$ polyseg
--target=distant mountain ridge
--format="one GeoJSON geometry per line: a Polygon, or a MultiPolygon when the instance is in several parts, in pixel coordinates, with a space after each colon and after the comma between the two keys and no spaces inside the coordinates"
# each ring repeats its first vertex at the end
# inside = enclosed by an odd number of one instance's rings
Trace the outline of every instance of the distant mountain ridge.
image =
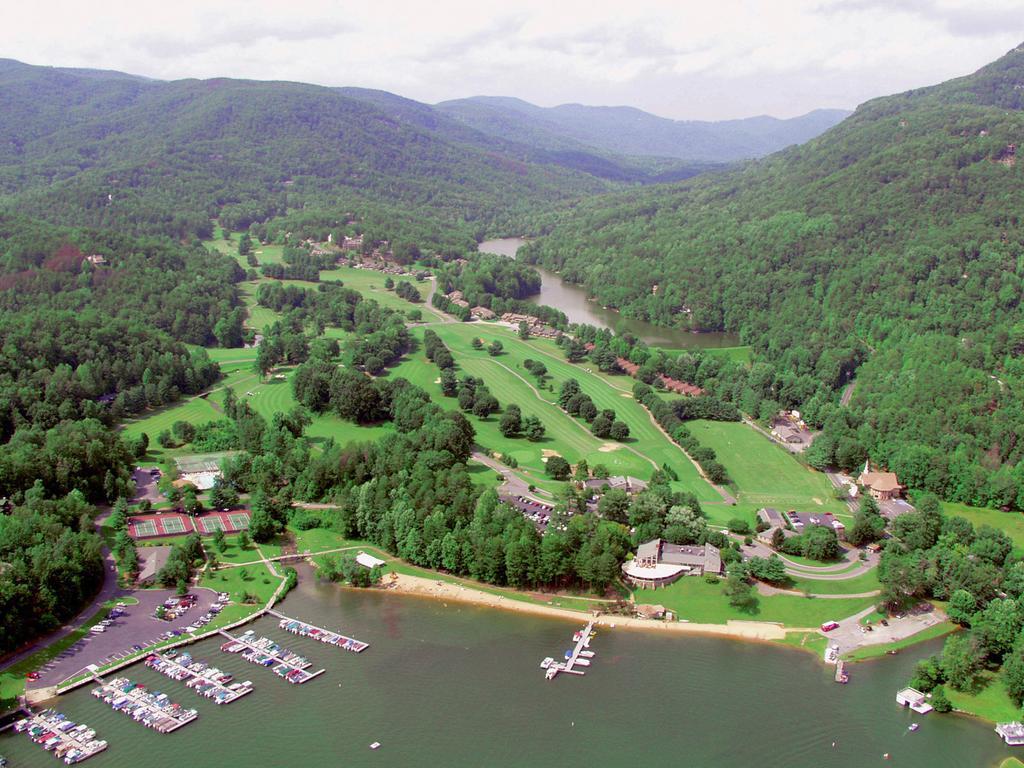
{"type": "Polygon", "coordinates": [[[568,104],[545,109],[516,98],[479,96],[438,103],[437,109],[462,123],[494,136],[551,149],[569,149],[594,148],[632,156],[668,157],[690,161],[725,162],[756,158],[815,137],[845,119],[852,112],[839,109],[819,109],[789,120],[763,116],[721,121],[678,121],[660,117],[632,107],[604,107],[568,104]]]}

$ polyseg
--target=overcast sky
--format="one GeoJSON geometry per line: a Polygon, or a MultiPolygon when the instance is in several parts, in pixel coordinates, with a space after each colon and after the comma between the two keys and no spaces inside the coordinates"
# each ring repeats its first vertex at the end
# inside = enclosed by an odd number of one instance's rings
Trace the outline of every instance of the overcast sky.
{"type": "Polygon", "coordinates": [[[853,107],[867,99],[967,74],[1024,41],[1024,19],[1020,0],[621,0],[447,0],[331,2],[327,0],[105,0],[101,2],[16,2],[7,1],[0,26],[0,55],[36,64],[116,69],[163,79],[226,76],[380,88],[426,102],[483,94],[514,96],[545,106],[569,102],[632,106],[677,119],[718,119],[765,114],[789,117],[820,107],[853,107]]]}

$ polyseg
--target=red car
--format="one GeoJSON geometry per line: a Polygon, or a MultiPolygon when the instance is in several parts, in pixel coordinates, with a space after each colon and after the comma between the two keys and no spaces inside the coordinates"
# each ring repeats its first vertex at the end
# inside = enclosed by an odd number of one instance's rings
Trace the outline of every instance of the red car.
{"type": "Polygon", "coordinates": [[[839,623],[835,621],[827,621],[821,625],[821,631],[826,632],[830,632],[840,627],[839,623]]]}
{"type": "Polygon", "coordinates": [[[41,676],[39,672],[34,671],[26,673],[26,679],[30,681],[35,681],[39,680],[41,676]]]}

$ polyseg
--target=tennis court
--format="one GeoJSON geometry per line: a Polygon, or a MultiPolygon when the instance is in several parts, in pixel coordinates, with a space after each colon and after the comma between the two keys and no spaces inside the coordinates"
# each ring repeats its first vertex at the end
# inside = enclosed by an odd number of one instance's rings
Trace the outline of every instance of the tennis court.
{"type": "Polygon", "coordinates": [[[168,516],[161,519],[161,523],[164,534],[169,535],[179,534],[183,533],[187,530],[185,522],[180,516],[168,516]]]}
{"type": "Polygon", "coordinates": [[[242,512],[244,513],[239,513],[229,514],[228,516],[231,527],[236,531],[248,529],[250,520],[250,514],[242,512]]]}
{"type": "Polygon", "coordinates": [[[198,518],[198,522],[201,532],[208,534],[212,534],[218,530],[226,531],[226,525],[220,516],[206,516],[198,518]]]}
{"type": "Polygon", "coordinates": [[[157,536],[158,533],[155,521],[146,519],[148,520],[139,520],[134,522],[131,527],[131,533],[134,538],[144,538],[157,536]]]}

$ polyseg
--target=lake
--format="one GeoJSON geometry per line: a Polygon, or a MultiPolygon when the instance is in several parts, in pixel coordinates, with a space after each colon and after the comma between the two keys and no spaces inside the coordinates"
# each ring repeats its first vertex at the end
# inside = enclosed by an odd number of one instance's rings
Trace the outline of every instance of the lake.
{"type": "MultiPolygon", "coordinates": [[[[583,287],[565,281],[557,274],[536,265],[530,265],[542,275],[542,285],[540,294],[529,298],[532,303],[555,307],[566,314],[570,322],[588,324],[601,328],[609,328],[618,333],[629,332],[651,345],[669,349],[702,349],[740,346],[741,342],[736,334],[719,332],[696,333],[679,329],[667,328],[640,320],[625,317],[614,310],[604,308],[589,298],[583,287]]],[[[520,238],[503,238],[481,242],[478,251],[514,258],[518,249],[527,242],[520,238]]]]}
{"type": "MultiPolygon", "coordinates": [[[[612,629],[600,631],[592,645],[597,657],[585,676],[545,681],[539,662],[546,656],[559,656],[569,645],[575,623],[376,592],[358,592],[315,582],[305,568],[299,585],[279,607],[283,613],[342,631],[372,644],[359,656],[285,633],[269,618],[252,626],[329,671],[305,685],[295,686],[218,649],[222,640],[206,640],[192,647],[193,654],[254,683],[254,693],[222,708],[139,664],[122,674],[169,694],[172,700],[200,710],[199,720],[170,735],[157,734],[93,699],[87,686],[60,699],[57,708],[95,728],[111,747],[85,763],[92,768],[236,768],[292,766],[624,766],[638,763],[716,768],[845,768],[886,764],[881,754],[891,752],[893,765],[925,768],[991,766],[1010,752],[987,725],[960,716],[915,716],[895,705],[895,692],[908,678],[915,661],[936,645],[852,667],[850,685],[833,684],[831,670],[804,653],[763,644],[612,629]],[[922,724],[915,734],[906,729],[914,719],[922,724]]],[[[53,766],[54,758],[19,733],[0,736],[0,750],[14,766],[53,766]]]]}

